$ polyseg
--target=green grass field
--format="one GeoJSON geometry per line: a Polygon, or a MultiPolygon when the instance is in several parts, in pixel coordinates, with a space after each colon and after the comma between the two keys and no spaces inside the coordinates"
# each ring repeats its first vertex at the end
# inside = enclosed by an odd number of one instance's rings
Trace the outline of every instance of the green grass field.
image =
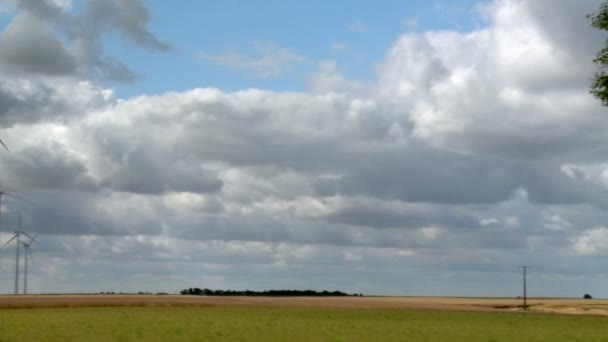
{"type": "Polygon", "coordinates": [[[355,341],[359,340],[408,341],[608,341],[608,319],[599,317],[543,315],[496,314],[492,313],[412,311],[357,309],[252,308],[209,307],[205,308],[185,307],[152,307],[25,309],[0,309],[0,341],[201,341],[205,340],[262,341],[355,341]]]}

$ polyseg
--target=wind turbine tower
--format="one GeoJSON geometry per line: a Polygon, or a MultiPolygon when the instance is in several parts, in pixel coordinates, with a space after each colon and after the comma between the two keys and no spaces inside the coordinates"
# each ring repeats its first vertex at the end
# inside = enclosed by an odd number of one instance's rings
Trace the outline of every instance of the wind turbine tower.
{"type": "MultiPolygon", "coordinates": [[[[32,262],[31,246],[33,242],[40,244],[37,240],[21,230],[20,229],[19,233],[26,235],[29,239],[28,243],[21,241],[17,241],[18,244],[21,243],[25,250],[25,255],[24,276],[23,295],[27,294],[27,288],[28,266],[30,262],[32,262]]],[[[19,229],[23,228],[22,227],[22,220],[21,213],[19,210],[18,215],[18,221],[19,229]]],[[[18,284],[16,281],[16,287],[18,284]]],[[[18,274],[15,275],[18,277],[18,274]]]]}
{"type": "Polygon", "coordinates": [[[5,246],[8,244],[12,241],[16,239],[16,254],[15,275],[15,292],[14,290],[15,295],[17,295],[19,290],[19,271],[20,265],[19,261],[20,257],[20,248],[21,244],[20,237],[22,233],[21,231],[15,231],[15,235],[8,241],[3,245],[5,246]]]}
{"type": "Polygon", "coordinates": [[[24,248],[25,257],[24,264],[25,262],[24,269],[24,275],[23,294],[25,295],[27,294],[27,290],[28,270],[28,264],[32,262],[33,259],[31,251],[31,246],[33,242],[35,242],[39,244],[38,241],[33,238],[31,238],[29,242],[21,242],[24,248]]]}
{"type": "MultiPolygon", "coordinates": [[[[1,225],[1,210],[2,206],[1,203],[1,199],[3,191],[0,190],[0,233],[2,228],[1,225]]],[[[8,152],[10,152],[8,148],[2,139],[0,139],[0,143],[4,148],[8,152]]],[[[1,190],[1,185],[0,188],[1,190]]]]}
{"type": "MultiPolygon", "coordinates": [[[[23,243],[21,240],[21,235],[27,236],[30,240],[29,245],[33,241],[38,242],[34,238],[22,230],[17,230],[14,236],[4,244],[5,246],[14,240],[16,240],[16,253],[15,276],[15,294],[19,294],[19,280],[20,262],[19,264],[20,258],[20,247],[23,243]]],[[[21,216],[20,211],[18,217],[19,221],[18,224],[20,229],[21,229],[21,216]]]]}

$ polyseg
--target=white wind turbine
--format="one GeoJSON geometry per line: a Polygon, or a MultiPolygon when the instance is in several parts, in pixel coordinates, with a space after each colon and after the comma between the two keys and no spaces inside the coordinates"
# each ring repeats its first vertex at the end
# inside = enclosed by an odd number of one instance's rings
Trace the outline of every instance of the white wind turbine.
{"type": "Polygon", "coordinates": [[[25,253],[24,268],[24,275],[23,294],[25,295],[27,294],[27,290],[28,270],[28,264],[33,262],[33,259],[31,251],[31,246],[33,242],[39,243],[36,239],[32,238],[31,238],[29,242],[21,242],[25,250],[24,253],[25,253]]]}
{"type": "MultiPolygon", "coordinates": [[[[2,229],[2,200],[3,196],[7,196],[17,200],[36,205],[33,201],[27,199],[9,192],[5,191],[4,188],[0,182],[0,232],[2,229]]],[[[19,218],[20,216],[21,215],[19,211],[19,218]]],[[[1,145],[1,141],[0,139],[0,143],[1,145]]]]}
{"type": "Polygon", "coordinates": [[[0,139],[0,143],[4,148],[4,150],[5,148],[7,152],[10,152],[8,148],[5,143],[4,143],[2,139],[0,139]]]}
{"type": "MultiPolygon", "coordinates": [[[[21,235],[26,235],[30,240],[30,244],[32,240],[38,242],[28,234],[21,230],[16,230],[14,236],[3,245],[5,246],[12,241],[16,239],[16,253],[15,276],[15,294],[19,294],[19,277],[20,265],[19,261],[20,259],[20,247],[22,244],[21,240],[21,235]]],[[[21,215],[19,211],[19,229],[21,229],[21,215]]]]}
{"type": "MultiPolygon", "coordinates": [[[[1,231],[1,209],[2,207],[1,202],[2,192],[0,189],[0,233],[1,231]]],[[[10,152],[8,148],[5,143],[4,143],[2,139],[0,139],[0,144],[5,148],[7,152],[10,152]]],[[[2,189],[1,185],[0,188],[1,189],[2,189]]],[[[1,242],[1,238],[0,240],[1,242]]]]}

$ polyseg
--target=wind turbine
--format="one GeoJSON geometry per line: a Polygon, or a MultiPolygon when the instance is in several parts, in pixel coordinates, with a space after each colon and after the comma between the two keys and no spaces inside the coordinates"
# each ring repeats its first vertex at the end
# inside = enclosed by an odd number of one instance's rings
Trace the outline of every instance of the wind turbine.
{"type": "MultiPolygon", "coordinates": [[[[40,244],[37,240],[21,230],[22,228],[22,220],[21,211],[18,211],[18,222],[19,232],[20,232],[30,238],[29,242],[17,241],[21,243],[25,249],[24,253],[25,253],[24,277],[23,294],[27,294],[27,287],[28,265],[29,265],[28,260],[29,256],[29,263],[33,261],[31,250],[31,246],[33,242],[40,244]]],[[[18,274],[15,275],[18,277],[18,274]]]]}
{"type": "Polygon", "coordinates": [[[15,235],[8,241],[3,245],[5,246],[15,239],[16,239],[16,256],[15,275],[15,294],[18,294],[19,286],[19,268],[20,248],[21,244],[20,240],[21,232],[19,231],[15,231],[15,235]]]}
{"type": "Polygon", "coordinates": [[[4,143],[2,139],[0,139],[0,143],[4,148],[4,150],[5,148],[7,152],[10,152],[8,148],[5,143],[4,143]]]}
{"type": "MultiPolygon", "coordinates": [[[[27,203],[36,205],[36,203],[32,201],[22,197],[14,194],[10,192],[6,192],[3,187],[1,183],[0,184],[0,232],[2,229],[2,224],[1,226],[2,218],[2,199],[3,195],[22,201],[27,203]]],[[[19,218],[20,216],[21,215],[19,211],[19,218]]]]}
{"type": "MultiPolygon", "coordinates": [[[[21,240],[21,235],[26,235],[30,240],[30,244],[32,240],[33,241],[37,241],[25,232],[21,230],[16,230],[14,236],[3,245],[5,246],[12,241],[16,239],[16,254],[15,277],[15,294],[18,294],[19,290],[19,275],[20,265],[19,261],[20,257],[20,247],[22,244],[21,240]]],[[[19,229],[21,229],[21,215],[19,211],[18,221],[19,219],[19,229]]]]}
{"type": "Polygon", "coordinates": [[[30,263],[34,260],[33,259],[31,251],[31,246],[33,242],[40,243],[34,238],[30,238],[30,241],[26,243],[27,242],[21,242],[25,250],[25,258],[24,263],[25,261],[24,272],[24,277],[23,294],[26,295],[27,293],[27,288],[28,264],[30,263]],[[28,256],[29,258],[29,263],[28,262],[28,256]]]}
{"type": "MultiPolygon", "coordinates": [[[[0,139],[0,144],[5,148],[7,152],[10,152],[8,148],[5,143],[4,143],[2,139],[0,139]]],[[[2,209],[1,202],[1,192],[0,195],[0,213],[1,211],[1,207],[2,209]]],[[[1,212],[0,214],[0,233],[1,231],[1,212]]],[[[1,190],[1,185],[0,188],[1,190]]],[[[0,240],[1,242],[1,238],[0,240]]]]}

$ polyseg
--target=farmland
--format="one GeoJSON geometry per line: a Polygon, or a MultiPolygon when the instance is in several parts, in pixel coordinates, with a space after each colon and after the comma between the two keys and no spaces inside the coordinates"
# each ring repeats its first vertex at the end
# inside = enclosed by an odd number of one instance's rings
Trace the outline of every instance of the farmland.
{"type": "Polygon", "coordinates": [[[334,298],[282,298],[163,296],[116,295],[112,296],[0,296],[0,341],[44,341],[65,340],[72,341],[143,340],[147,341],[220,339],[229,340],[401,340],[468,340],[578,340],[583,341],[604,340],[608,333],[604,308],[608,308],[608,302],[601,300],[533,299],[531,314],[523,315],[516,306],[519,302],[512,299],[493,299],[394,297],[334,298]],[[577,315],[542,314],[538,312],[581,313],[577,315]]]}
{"type": "MultiPolygon", "coordinates": [[[[127,295],[30,295],[24,296],[0,295],[0,308],[39,308],[62,307],[93,307],[116,306],[187,306],[210,307],[261,307],[278,308],[282,307],[325,308],[380,309],[408,309],[421,310],[503,312],[515,313],[521,311],[522,299],[508,298],[471,298],[449,297],[398,297],[378,296],[356,297],[248,297],[236,296],[232,297],[165,295],[127,295]]],[[[608,315],[608,299],[572,299],[550,298],[533,298],[528,300],[528,304],[532,313],[546,313],[592,315],[608,315]]]]}

